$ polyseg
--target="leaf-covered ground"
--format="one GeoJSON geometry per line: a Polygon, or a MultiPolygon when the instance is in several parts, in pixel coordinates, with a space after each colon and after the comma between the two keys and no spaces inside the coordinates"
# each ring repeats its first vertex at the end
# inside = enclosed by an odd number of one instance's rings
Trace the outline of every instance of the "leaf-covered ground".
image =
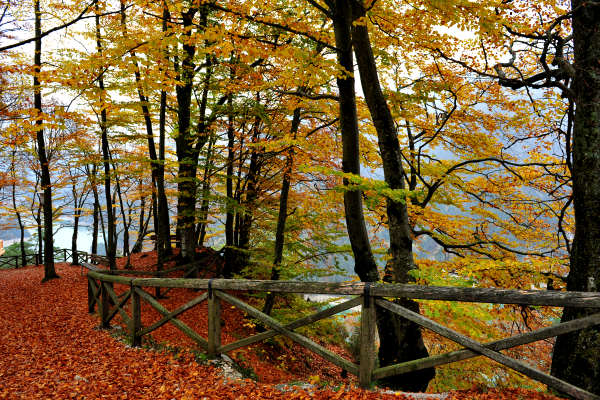
{"type": "MultiPolygon", "coordinates": [[[[57,263],[60,279],[41,284],[43,270],[37,267],[0,271],[0,399],[72,398],[83,399],[239,399],[277,398],[296,399],[308,398],[331,399],[408,399],[413,397],[403,395],[364,391],[353,386],[352,382],[339,378],[338,372],[317,357],[299,353],[294,348],[295,360],[285,352],[279,354],[279,359],[270,359],[267,353],[261,360],[261,349],[268,353],[268,347],[250,349],[241,355],[262,381],[245,380],[224,382],[219,369],[198,361],[189,351],[159,351],[129,347],[109,332],[96,329],[98,317],[87,313],[87,290],[86,281],[79,268],[57,263]],[[275,386],[274,382],[306,380],[308,374],[330,382],[337,377],[339,384],[327,390],[308,391],[300,389],[283,392],[275,386]],[[289,372],[284,373],[288,362],[289,372]]],[[[451,393],[448,399],[555,399],[549,396],[520,390],[489,392],[476,391],[451,393]]],[[[225,308],[224,341],[234,340],[241,330],[252,328],[243,326],[244,319],[225,308]]],[[[156,340],[184,348],[188,342],[170,328],[162,329],[156,340]]],[[[179,294],[160,301],[171,309],[185,301],[179,294]]],[[[202,335],[204,329],[201,321],[193,327],[202,335]]],[[[144,318],[151,318],[151,313],[143,309],[144,318]]],[[[198,316],[192,313],[186,316],[190,321],[198,316]]],[[[196,295],[191,290],[188,296],[196,295]]]]}

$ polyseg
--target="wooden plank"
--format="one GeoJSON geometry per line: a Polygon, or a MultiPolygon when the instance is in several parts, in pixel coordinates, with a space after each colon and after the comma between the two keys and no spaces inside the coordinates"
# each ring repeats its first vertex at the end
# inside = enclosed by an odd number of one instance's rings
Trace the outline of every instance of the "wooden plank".
{"type": "MultiPolygon", "coordinates": [[[[183,277],[183,279],[189,279],[189,275],[190,276],[196,273],[199,267],[199,265],[194,266],[193,263],[191,264],[187,264],[187,266],[192,266],[192,268],[187,271],[186,272],[183,277]]],[[[173,288],[172,286],[165,291],[163,295],[165,295],[170,292],[173,288]]],[[[208,288],[208,282],[207,284],[207,290],[208,288]]]]}
{"type": "Polygon", "coordinates": [[[162,271],[154,271],[132,270],[113,270],[111,271],[105,271],[111,275],[116,276],[160,276],[162,273],[162,271]]]}
{"type": "MultiPolygon", "coordinates": [[[[212,279],[212,289],[221,290],[262,291],[268,291],[290,293],[320,293],[343,294],[362,294],[362,286],[356,286],[356,283],[307,282],[291,281],[268,281],[225,279],[212,279]]],[[[208,289],[208,279],[163,278],[140,278],[133,281],[136,286],[164,287],[202,289],[208,289]]]]}
{"type": "MultiPolygon", "coordinates": [[[[173,318],[169,321],[185,334],[206,350],[208,347],[208,342],[197,333],[191,328],[183,322],[175,318],[173,318]]],[[[160,313],[164,316],[168,316],[169,312],[164,306],[154,299],[152,295],[140,288],[135,288],[139,295],[160,313]]]]}
{"type": "MultiPolygon", "coordinates": [[[[88,269],[90,271],[98,272],[102,272],[103,270],[94,265],[87,262],[81,262],[81,266],[84,268],[88,269]]],[[[99,275],[94,276],[95,279],[99,279],[102,277],[99,275]]]]}
{"type": "MultiPolygon", "coordinates": [[[[528,332],[511,337],[483,344],[486,347],[496,351],[503,350],[541,340],[547,339],[559,335],[591,327],[596,325],[600,325],[600,313],[589,316],[528,332]]],[[[480,354],[467,349],[463,349],[447,353],[409,361],[376,369],[373,373],[374,380],[433,367],[463,360],[479,356],[480,354]]]]}
{"type": "Polygon", "coordinates": [[[96,280],[92,279],[92,288],[95,290],[94,295],[94,296],[96,299],[97,305],[101,300],[101,288],[102,282],[100,281],[96,282],[96,280]]]}
{"type": "Polygon", "coordinates": [[[498,352],[485,347],[480,343],[470,338],[437,323],[419,314],[386,300],[377,300],[378,305],[403,317],[435,332],[470,349],[535,380],[545,384],[561,392],[580,400],[600,400],[600,396],[596,395],[529,366],[523,363],[498,352]]]}
{"type": "Polygon", "coordinates": [[[121,300],[116,294],[111,286],[105,282],[103,284],[111,299],[116,306],[111,310],[109,312],[107,316],[109,323],[118,311],[124,321],[128,326],[131,322],[130,317],[122,307],[126,302],[129,298],[131,291],[127,291],[125,296],[121,300]]]}
{"type": "Polygon", "coordinates": [[[200,296],[193,299],[187,303],[183,305],[174,311],[163,317],[162,319],[138,332],[138,335],[141,336],[145,335],[159,328],[172,319],[201,303],[207,299],[208,295],[209,294],[205,293],[200,296]]]}
{"type": "Polygon", "coordinates": [[[100,281],[99,285],[100,289],[100,301],[98,305],[101,320],[100,327],[102,329],[109,329],[110,325],[108,319],[108,315],[110,307],[109,295],[106,289],[107,284],[100,281]]]}
{"type": "Polygon", "coordinates": [[[120,314],[127,326],[131,325],[131,320],[129,316],[123,308],[125,304],[129,299],[131,295],[131,291],[124,292],[124,294],[115,305],[110,311],[108,317],[109,323],[113,319],[117,312],[120,314]]]}
{"type": "Polygon", "coordinates": [[[169,273],[187,269],[191,264],[179,266],[164,270],[157,271],[137,270],[102,270],[104,273],[115,276],[138,276],[142,277],[147,276],[156,276],[160,277],[169,273]]]}
{"type": "MultiPolygon", "coordinates": [[[[372,283],[371,294],[376,297],[403,297],[415,299],[471,302],[503,304],[542,305],[546,306],[600,308],[600,292],[566,292],[535,290],[516,290],[489,288],[445,287],[395,284],[372,283]]],[[[290,293],[311,293],[349,295],[361,295],[364,290],[364,283],[301,282],[297,281],[267,281],[245,280],[213,279],[212,287],[217,290],[263,291],[290,293]]],[[[148,287],[162,287],[207,289],[209,279],[162,278],[139,278],[134,280],[134,285],[148,287]]]]}
{"type": "Polygon", "coordinates": [[[374,297],[363,295],[363,301],[361,315],[360,342],[359,385],[363,388],[369,388],[372,382],[372,374],[374,369],[375,361],[374,357],[375,351],[375,333],[376,319],[374,297]]]}
{"type": "Polygon", "coordinates": [[[88,275],[100,280],[104,282],[109,282],[123,284],[129,286],[131,285],[131,281],[135,278],[132,278],[105,273],[98,271],[92,270],[88,272],[88,275]]]}
{"type": "Polygon", "coordinates": [[[133,347],[137,347],[141,346],[141,337],[142,335],[138,333],[142,328],[141,315],[141,302],[139,293],[132,286],[131,290],[132,294],[131,309],[131,323],[129,329],[131,344],[133,347]]]}
{"type": "Polygon", "coordinates": [[[304,336],[290,330],[286,328],[273,318],[250,306],[236,298],[223,292],[214,290],[214,294],[229,303],[239,308],[281,334],[282,334],[332,363],[355,375],[358,375],[358,366],[323,347],[304,336]]]}
{"type": "MultiPolygon", "coordinates": [[[[287,329],[292,331],[296,329],[310,324],[320,320],[334,315],[360,305],[362,301],[361,297],[356,297],[332,307],[326,309],[305,317],[296,320],[284,326],[287,329]]],[[[270,330],[242,339],[238,341],[221,346],[219,350],[222,354],[233,350],[242,347],[271,338],[280,334],[279,332],[273,330],[270,330]]]]}
{"type": "Polygon", "coordinates": [[[208,298],[208,356],[212,358],[217,358],[220,354],[218,350],[221,345],[221,313],[220,300],[213,293],[209,293],[208,298]]]}
{"type": "Polygon", "coordinates": [[[94,279],[88,276],[87,278],[88,280],[88,311],[90,314],[95,312],[95,305],[97,302],[99,294],[99,289],[94,279]]]}

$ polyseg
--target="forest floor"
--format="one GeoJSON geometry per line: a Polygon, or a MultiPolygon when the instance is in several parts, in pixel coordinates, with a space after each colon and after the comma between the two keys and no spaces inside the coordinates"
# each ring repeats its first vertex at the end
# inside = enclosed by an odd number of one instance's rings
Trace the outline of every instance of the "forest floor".
{"type": "MultiPolygon", "coordinates": [[[[80,268],[64,263],[57,263],[57,272],[62,277],[42,284],[43,268],[29,267],[13,270],[0,270],[0,399],[260,399],[280,398],[291,399],[461,399],[533,399],[556,400],[553,396],[523,389],[458,391],[440,395],[421,395],[357,389],[355,379],[342,378],[340,370],[294,344],[258,344],[231,354],[232,358],[246,370],[252,372],[253,379],[228,377],[219,366],[205,359],[180,332],[168,324],[153,333],[155,347],[133,348],[127,345],[120,329],[98,330],[98,317],[87,313],[87,281],[80,268]]],[[[227,343],[254,332],[254,327],[237,311],[224,306],[223,342],[227,343]]],[[[204,337],[206,332],[206,304],[180,317],[204,337]]],[[[199,294],[189,290],[171,293],[160,302],[171,310],[199,294]]],[[[150,309],[142,308],[144,326],[156,320],[150,309]]],[[[328,344],[330,349],[349,357],[345,350],[328,344]]]]}

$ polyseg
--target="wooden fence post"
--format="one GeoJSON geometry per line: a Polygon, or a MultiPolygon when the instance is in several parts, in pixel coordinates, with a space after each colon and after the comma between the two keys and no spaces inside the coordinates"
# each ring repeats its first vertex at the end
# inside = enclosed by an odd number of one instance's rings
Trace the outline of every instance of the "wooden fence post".
{"type": "Polygon", "coordinates": [[[95,298],[94,293],[92,287],[91,279],[92,278],[88,277],[88,311],[91,315],[94,311],[95,307],[95,298]]]}
{"type": "Polygon", "coordinates": [[[220,302],[219,298],[214,295],[211,283],[209,280],[208,295],[208,357],[215,358],[220,355],[218,349],[221,345],[221,320],[220,316],[221,312],[220,302]]]}
{"type": "Polygon", "coordinates": [[[100,281],[100,291],[101,299],[99,304],[99,308],[101,320],[100,329],[110,329],[110,324],[108,320],[109,311],[110,305],[110,299],[109,294],[105,286],[109,284],[104,282],[100,281]]]}
{"type": "Polygon", "coordinates": [[[141,346],[141,336],[137,333],[142,329],[141,318],[141,307],[140,296],[132,282],[130,286],[131,294],[131,323],[130,330],[131,344],[133,347],[137,347],[141,346]]]}
{"type": "Polygon", "coordinates": [[[372,381],[372,374],[374,369],[375,339],[376,313],[375,308],[374,299],[370,294],[370,283],[367,282],[365,285],[361,315],[360,344],[359,380],[360,388],[370,388],[372,381]]]}

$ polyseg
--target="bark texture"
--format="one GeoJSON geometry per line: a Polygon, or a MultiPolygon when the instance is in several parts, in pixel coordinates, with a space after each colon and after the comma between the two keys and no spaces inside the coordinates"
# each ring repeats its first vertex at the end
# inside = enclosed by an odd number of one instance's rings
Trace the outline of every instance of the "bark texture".
{"type": "MultiPolygon", "coordinates": [[[[567,282],[567,291],[597,291],[600,280],[600,77],[600,1],[572,0],[572,7],[574,13],[572,19],[574,47],[575,80],[572,87],[576,105],[573,129],[572,163],[573,197],[576,225],[570,261],[570,271],[567,282]]],[[[596,327],[564,335],[558,337],[553,353],[552,374],[593,393],[600,394],[600,329],[596,327]]],[[[590,314],[592,310],[565,308],[562,320],[567,321],[590,314]]]]}

